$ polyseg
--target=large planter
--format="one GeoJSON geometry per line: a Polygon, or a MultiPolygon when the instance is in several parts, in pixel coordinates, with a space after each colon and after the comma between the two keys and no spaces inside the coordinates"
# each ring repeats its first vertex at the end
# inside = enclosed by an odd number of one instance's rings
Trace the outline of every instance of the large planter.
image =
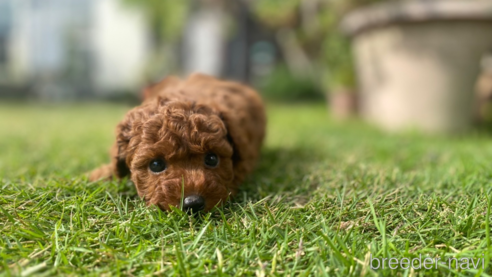
{"type": "Polygon", "coordinates": [[[492,47],[492,0],[443,1],[414,1],[390,2],[354,11],[346,16],[342,24],[345,31],[353,37],[353,46],[360,89],[360,112],[361,116],[388,129],[397,130],[413,128],[434,132],[459,132],[467,129],[472,125],[474,112],[474,85],[480,68],[479,63],[481,55],[492,47]]]}

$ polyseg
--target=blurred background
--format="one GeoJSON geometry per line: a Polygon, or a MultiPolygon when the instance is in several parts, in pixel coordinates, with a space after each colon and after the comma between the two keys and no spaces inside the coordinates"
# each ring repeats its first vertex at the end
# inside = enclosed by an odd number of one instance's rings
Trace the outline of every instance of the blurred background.
{"type": "Polygon", "coordinates": [[[327,101],[331,113],[338,119],[359,116],[388,130],[415,128],[426,131],[452,133],[470,129],[477,122],[488,122],[491,116],[489,105],[492,98],[492,63],[489,55],[492,48],[492,0],[438,0],[416,1],[376,0],[92,0],[0,0],[0,100],[57,101],[138,101],[141,89],[171,74],[186,75],[192,72],[201,72],[250,84],[256,87],[268,101],[327,101]]]}
{"type": "MultiPolygon", "coordinates": [[[[292,85],[299,86],[278,97],[311,98],[323,99],[313,72],[303,72],[312,65],[300,43],[305,43],[294,38],[301,24],[298,12],[299,1],[285,1],[285,6],[277,1],[267,1],[265,5],[248,1],[188,0],[179,1],[167,0],[50,0],[46,1],[26,0],[0,0],[0,38],[1,98],[24,98],[44,100],[95,99],[116,99],[137,95],[142,86],[158,81],[168,74],[177,74],[185,76],[193,72],[200,72],[259,85],[268,81],[276,93],[292,85]],[[281,79],[287,83],[281,84],[271,78],[281,79]],[[300,72],[299,76],[292,79],[293,74],[300,72]]],[[[316,11],[310,8],[309,14],[303,16],[316,18],[316,11]]],[[[311,4],[319,5],[321,1],[315,1],[311,4]]]]}

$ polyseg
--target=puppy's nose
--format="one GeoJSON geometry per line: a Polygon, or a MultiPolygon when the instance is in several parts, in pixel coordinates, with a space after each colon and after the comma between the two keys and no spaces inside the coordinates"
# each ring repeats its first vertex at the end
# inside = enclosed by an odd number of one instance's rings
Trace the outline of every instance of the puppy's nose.
{"type": "Polygon", "coordinates": [[[183,208],[185,211],[195,213],[200,211],[204,209],[205,207],[205,201],[203,197],[196,195],[191,195],[184,198],[183,208]]]}

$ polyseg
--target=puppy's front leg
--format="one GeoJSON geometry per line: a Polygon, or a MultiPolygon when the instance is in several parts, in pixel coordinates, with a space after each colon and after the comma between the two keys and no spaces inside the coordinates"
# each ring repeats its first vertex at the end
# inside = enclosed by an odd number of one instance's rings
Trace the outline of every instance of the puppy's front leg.
{"type": "MultiPolygon", "coordinates": [[[[112,162],[107,164],[102,165],[99,167],[93,170],[88,174],[89,178],[90,181],[105,180],[109,180],[116,176],[116,171],[115,169],[117,165],[116,160],[117,159],[112,158],[112,162]]],[[[115,157],[117,154],[117,145],[115,144],[114,143],[110,150],[110,157],[115,157]]]]}
{"type": "Polygon", "coordinates": [[[107,180],[111,179],[113,177],[114,173],[112,164],[105,164],[95,169],[89,173],[89,180],[92,181],[103,180],[101,179],[107,180]]]}

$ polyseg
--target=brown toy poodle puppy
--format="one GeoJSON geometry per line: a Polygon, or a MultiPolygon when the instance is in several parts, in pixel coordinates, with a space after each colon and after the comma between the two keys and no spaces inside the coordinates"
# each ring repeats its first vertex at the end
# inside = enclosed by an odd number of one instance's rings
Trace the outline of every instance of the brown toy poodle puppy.
{"type": "Polygon", "coordinates": [[[182,207],[191,212],[208,211],[217,205],[223,203],[237,192],[238,186],[252,170],[257,159],[265,133],[266,118],[263,104],[260,97],[253,89],[241,84],[221,80],[201,74],[195,74],[184,80],[174,77],[167,77],[159,83],[144,90],[144,102],[139,106],[129,111],[116,128],[117,137],[111,152],[111,163],[100,167],[91,172],[89,179],[93,181],[114,176],[118,178],[129,176],[134,183],[140,196],[145,199],[148,205],[155,204],[163,210],[169,210],[170,206],[182,207]]]}

